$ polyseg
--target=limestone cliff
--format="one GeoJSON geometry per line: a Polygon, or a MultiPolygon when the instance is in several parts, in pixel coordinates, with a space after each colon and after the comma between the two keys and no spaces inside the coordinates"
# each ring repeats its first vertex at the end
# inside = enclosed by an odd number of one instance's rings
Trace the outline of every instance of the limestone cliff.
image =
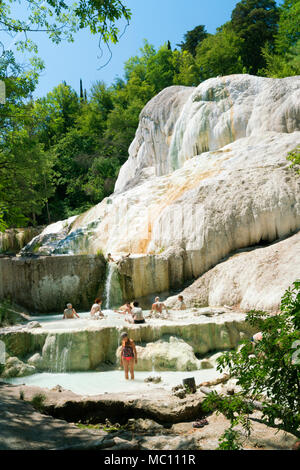
{"type": "Polygon", "coordinates": [[[62,312],[67,302],[71,302],[76,308],[89,310],[94,298],[104,292],[106,265],[103,256],[76,256],[42,257],[29,259],[17,258],[0,258],[0,299],[7,298],[32,311],[43,312],[62,312]]]}
{"type": "Polygon", "coordinates": [[[283,79],[273,79],[243,75],[233,75],[224,77],[212,78],[200,84],[197,88],[187,87],[171,87],[164,90],[148,103],[141,114],[136,136],[129,149],[129,159],[121,170],[115,187],[116,191],[126,190],[133,180],[142,173],[157,176],[163,175],[182,167],[185,161],[206,151],[220,149],[230,143],[248,136],[263,136],[266,132],[291,133],[299,129],[300,111],[299,107],[300,95],[299,77],[291,77],[283,79]]]}
{"type": "Polygon", "coordinates": [[[289,166],[285,156],[300,143],[300,77],[276,79],[239,75],[209,79],[196,88],[182,87],[171,87],[164,90],[147,104],[141,114],[136,136],[129,150],[129,159],[120,171],[114,194],[74,220],[61,224],[64,228],[60,232],[55,224],[53,235],[51,225],[27,249],[40,253],[66,254],[108,252],[118,255],[130,252],[133,256],[120,265],[124,292],[138,296],[168,289],[200,276],[234,251],[263,242],[269,243],[288,236],[300,229],[300,179],[289,166]]]}

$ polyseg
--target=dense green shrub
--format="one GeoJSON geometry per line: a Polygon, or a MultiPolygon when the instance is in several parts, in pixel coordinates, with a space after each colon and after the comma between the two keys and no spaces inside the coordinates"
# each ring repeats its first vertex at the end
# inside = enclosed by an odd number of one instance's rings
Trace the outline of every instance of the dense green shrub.
{"type": "Polygon", "coordinates": [[[254,347],[251,341],[245,340],[238,350],[226,352],[218,360],[218,367],[219,371],[229,370],[230,376],[237,379],[237,385],[241,387],[241,392],[231,397],[223,396],[213,393],[208,396],[205,403],[207,409],[217,409],[230,419],[231,425],[229,429],[222,438],[221,447],[229,446],[229,441],[234,448],[237,444],[237,435],[234,431],[234,427],[238,424],[242,424],[248,435],[251,431],[251,424],[249,417],[253,410],[252,404],[255,400],[260,402],[262,406],[262,421],[270,426],[276,426],[300,437],[300,280],[297,280],[284,294],[281,301],[280,313],[273,315],[260,311],[252,311],[248,313],[247,320],[253,327],[262,332],[262,339],[254,347]]]}

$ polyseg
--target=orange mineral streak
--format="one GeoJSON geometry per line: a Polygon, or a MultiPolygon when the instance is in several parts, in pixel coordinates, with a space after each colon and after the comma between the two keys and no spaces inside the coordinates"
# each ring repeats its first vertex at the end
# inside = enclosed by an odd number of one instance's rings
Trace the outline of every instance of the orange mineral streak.
{"type": "MultiPolygon", "coordinates": [[[[186,192],[191,190],[198,186],[204,180],[210,178],[220,173],[222,162],[230,158],[228,154],[215,161],[210,170],[204,171],[200,167],[198,171],[194,169],[184,172],[177,178],[170,175],[164,177],[163,184],[160,189],[159,204],[153,200],[153,206],[148,207],[147,216],[137,229],[134,236],[127,239],[121,229],[116,225],[113,214],[108,213],[103,219],[96,234],[95,232],[92,240],[90,240],[90,253],[96,253],[99,249],[105,252],[108,241],[110,237],[111,230],[118,232],[120,229],[120,238],[115,240],[114,247],[111,248],[114,254],[123,254],[129,252],[133,254],[151,254],[148,249],[150,243],[152,239],[154,226],[164,210],[167,207],[174,203],[183,196],[186,192]]],[[[122,225],[122,220],[119,221],[122,225]]]]}
{"type": "Polygon", "coordinates": [[[163,198],[162,204],[158,206],[156,205],[153,210],[149,211],[148,230],[148,234],[147,238],[138,239],[138,235],[135,243],[134,247],[136,251],[133,251],[137,254],[148,254],[148,247],[152,238],[152,234],[154,225],[156,221],[160,216],[164,209],[174,203],[186,192],[193,189],[202,181],[219,173],[219,170],[209,170],[196,175],[191,178],[187,177],[185,180],[184,184],[175,184],[172,182],[170,182],[166,189],[167,194],[163,198]]]}

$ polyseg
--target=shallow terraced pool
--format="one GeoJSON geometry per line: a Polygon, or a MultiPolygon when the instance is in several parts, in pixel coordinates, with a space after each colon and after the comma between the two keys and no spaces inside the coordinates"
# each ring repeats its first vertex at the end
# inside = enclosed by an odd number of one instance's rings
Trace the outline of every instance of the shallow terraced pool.
{"type": "Polygon", "coordinates": [[[182,379],[190,377],[194,377],[197,385],[204,381],[216,379],[220,374],[214,369],[209,369],[205,370],[199,370],[187,372],[173,372],[169,371],[157,372],[136,372],[134,381],[127,381],[124,376],[124,372],[120,370],[97,372],[50,373],[40,373],[25,377],[18,378],[6,379],[5,381],[12,384],[18,384],[33,385],[45,388],[52,388],[59,385],[66,389],[82,395],[93,395],[107,393],[146,391],[159,388],[171,389],[175,385],[182,384],[182,379]],[[144,382],[145,378],[151,376],[159,376],[163,379],[157,384],[144,382]]]}

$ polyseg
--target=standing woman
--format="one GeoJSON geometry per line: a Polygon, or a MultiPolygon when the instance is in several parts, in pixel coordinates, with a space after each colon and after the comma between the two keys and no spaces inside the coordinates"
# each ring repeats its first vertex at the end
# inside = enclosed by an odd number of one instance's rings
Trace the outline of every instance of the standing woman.
{"type": "Polygon", "coordinates": [[[124,368],[125,375],[125,379],[127,380],[129,379],[128,375],[128,371],[130,370],[131,380],[134,380],[134,366],[137,362],[137,354],[135,344],[133,340],[129,338],[127,333],[125,332],[121,334],[122,345],[121,350],[120,361],[124,368]]]}

